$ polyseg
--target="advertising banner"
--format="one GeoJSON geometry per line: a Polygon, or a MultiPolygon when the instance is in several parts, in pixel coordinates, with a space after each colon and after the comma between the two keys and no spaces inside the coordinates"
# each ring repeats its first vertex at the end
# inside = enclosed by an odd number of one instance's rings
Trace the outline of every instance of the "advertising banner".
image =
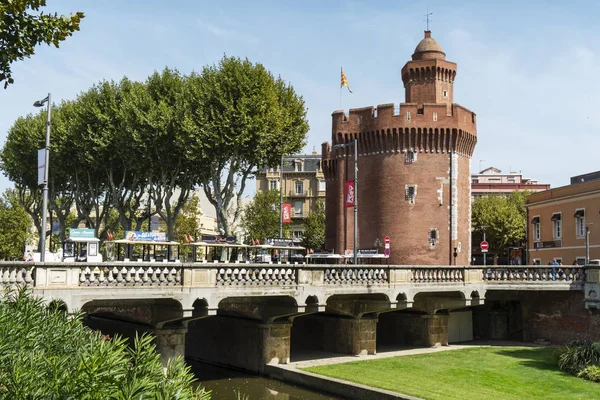
{"type": "Polygon", "coordinates": [[[125,231],[125,239],[133,241],[151,241],[162,242],[166,241],[166,232],[158,232],[136,231],[125,231]]]}
{"type": "Polygon", "coordinates": [[[235,244],[236,242],[236,236],[232,236],[230,235],[226,236],[214,235],[210,235],[202,234],[201,237],[201,241],[206,243],[215,244],[219,243],[224,244],[235,244]]]}
{"type": "Polygon", "coordinates": [[[44,182],[45,170],[46,166],[45,153],[45,149],[38,149],[38,159],[37,163],[38,175],[38,185],[42,185],[44,182]]]}
{"type": "Polygon", "coordinates": [[[355,204],[355,192],[354,181],[346,181],[345,184],[345,207],[353,207],[355,204]]]}
{"type": "Polygon", "coordinates": [[[282,221],[283,223],[287,223],[291,222],[291,204],[287,203],[283,203],[282,206],[282,221]]]}

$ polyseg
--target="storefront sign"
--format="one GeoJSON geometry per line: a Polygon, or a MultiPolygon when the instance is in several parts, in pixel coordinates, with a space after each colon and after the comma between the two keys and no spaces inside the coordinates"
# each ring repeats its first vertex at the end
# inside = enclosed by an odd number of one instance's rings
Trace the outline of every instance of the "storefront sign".
{"type": "Polygon", "coordinates": [[[236,236],[228,235],[227,236],[223,235],[208,235],[202,234],[201,237],[201,241],[206,243],[215,244],[235,244],[236,242],[236,236]]]}
{"type": "Polygon", "coordinates": [[[562,247],[562,240],[555,240],[553,241],[534,242],[534,249],[538,249],[553,248],[562,247]]]}
{"type": "Polygon", "coordinates": [[[85,239],[91,239],[95,238],[95,230],[93,229],[79,228],[70,228],[69,235],[70,238],[85,239]]]}
{"type": "Polygon", "coordinates": [[[295,244],[293,244],[293,240],[289,238],[265,238],[264,244],[266,245],[275,246],[282,246],[291,247],[295,244]]]}
{"type": "Polygon", "coordinates": [[[158,232],[136,231],[125,231],[125,239],[132,241],[151,241],[162,242],[166,241],[166,232],[158,232]]]}

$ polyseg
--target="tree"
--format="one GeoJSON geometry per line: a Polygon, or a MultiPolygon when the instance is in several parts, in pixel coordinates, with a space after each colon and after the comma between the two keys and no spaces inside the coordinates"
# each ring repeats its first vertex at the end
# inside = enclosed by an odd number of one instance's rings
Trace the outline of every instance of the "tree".
{"type": "Polygon", "coordinates": [[[311,210],[303,222],[304,228],[302,243],[307,249],[322,249],[325,244],[325,204],[323,200],[318,200],[315,205],[315,208],[311,210]]]}
{"type": "Polygon", "coordinates": [[[35,46],[42,43],[59,47],[59,43],[63,41],[75,31],[79,30],[80,21],[85,17],[81,11],[69,16],[40,12],[40,8],[47,6],[45,0],[1,0],[0,8],[0,82],[4,82],[4,89],[14,82],[11,70],[11,63],[31,57],[34,53],[35,46]]]}
{"type": "Polygon", "coordinates": [[[282,156],[299,151],[304,145],[308,129],[304,99],[296,94],[292,86],[279,78],[275,78],[262,64],[225,56],[218,65],[204,67],[201,74],[192,73],[187,96],[190,123],[187,129],[191,129],[199,135],[197,154],[204,154],[204,163],[209,169],[201,181],[208,199],[216,208],[218,225],[221,233],[229,234],[231,226],[237,219],[241,211],[240,203],[247,179],[258,167],[278,165],[282,156]],[[232,216],[232,222],[227,217],[228,213],[232,216]]]}
{"type": "MultiPolygon", "coordinates": [[[[241,221],[241,228],[245,231],[246,242],[249,243],[251,239],[257,239],[261,240],[271,237],[279,237],[280,213],[280,199],[278,190],[269,190],[262,192],[258,192],[254,198],[244,209],[241,221]]],[[[283,223],[283,236],[288,238],[291,233],[290,223],[283,223]]]]}
{"type": "Polygon", "coordinates": [[[30,230],[31,226],[31,219],[21,204],[17,194],[14,189],[7,189],[0,201],[0,258],[5,260],[16,259],[21,259],[24,253],[24,248],[27,241],[33,237],[30,230]]]}
{"type": "Polygon", "coordinates": [[[488,196],[475,199],[472,206],[472,226],[473,232],[479,232],[485,226],[486,238],[489,244],[489,253],[494,257],[495,263],[499,257],[505,255],[509,247],[521,247],[526,239],[526,215],[525,202],[526,192],[514,192],[509,196],[488,196]]]}
{"type": "MultiPolygon", "coordinates": [[[[175,240],[181,243],[187,243],[187,236],[189,235],[195,240],[199,240],[196,236],[200,228],[198,218],[202,216],[202,213],[200,207],[200,198],[194,193],[183,206],[180,213],[177,218],[174,229],[175,240]]],[[[190,248],[186,246],[182,246],[180,252],[186,256],[191,252],[190,248]]]]}
{"type": "Polygon", "coordinates": [[[87,328],[82,323],[82,314],[69,315],[54,304],[47,305],[24,289],[7,291],[0,299],[0,395],[2,399],[148,399],[208,400],[211,396],[202,389],[193,389],[195,379],[181,356],[170,362],[164,371],[151,336],[137,337],[133,347],[128,347],[126,339],[118,337],[110,338],[87,328]]]}

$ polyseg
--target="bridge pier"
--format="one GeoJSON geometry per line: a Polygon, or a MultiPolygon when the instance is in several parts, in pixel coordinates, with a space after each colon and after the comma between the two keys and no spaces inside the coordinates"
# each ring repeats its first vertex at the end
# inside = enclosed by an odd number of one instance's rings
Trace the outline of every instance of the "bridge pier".
{"type": "Polygon", "coordinates": [[[423,345],[429,347],[448,346],[448,314],[447,314],[421,315],[421,336],[423,341],[423,345]]]}
{"type": "Polygon", "coordinates": [[[185,336],[187,332],[187,327],[183,326],[178,327],[164,328],[156,328],[152,331],[155,337],[155,341],[163,366],[167,366],[170,359],[174,359],[180,356],[185,358],[185,336]]]}

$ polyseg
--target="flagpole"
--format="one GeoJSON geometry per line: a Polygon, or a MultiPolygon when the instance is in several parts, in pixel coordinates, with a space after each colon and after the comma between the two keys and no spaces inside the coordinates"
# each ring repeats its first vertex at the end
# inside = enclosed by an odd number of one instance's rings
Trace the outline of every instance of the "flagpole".
{"type": "MultiPolygon", "coordinates": [[[[343,110],[342,105],[342,91],[343,87],[344,86],[340,85],[340,109],[343,110]]],[[[340,77],[342,76],[343,72],[343,67],[341,67],[341,72],[340,77]]]]}

